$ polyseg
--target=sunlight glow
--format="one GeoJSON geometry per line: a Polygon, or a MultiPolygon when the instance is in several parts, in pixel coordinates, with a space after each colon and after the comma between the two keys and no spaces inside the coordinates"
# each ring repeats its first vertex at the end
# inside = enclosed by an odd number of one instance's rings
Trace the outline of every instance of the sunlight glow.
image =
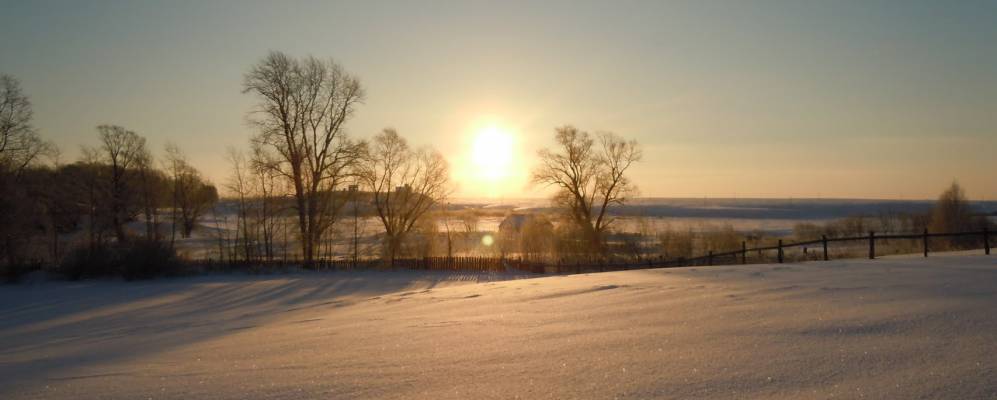
{"type": "Polygon", "coordinates": [[[480,179],[494,183],[502,180],[509,176],[513,157],[513,138],[509,133],[494,125],[488,125],[477,132],[473,145],[471,159],[477,171],[477,175],[480,179]]]}
{"type": "Polygon", "coordinates": [[[519,125],[513,121],[494,114],[484,114],[465,119],[459,140],[459,155],[454,158],[454,167],[451,172],[453,179],[463,196],[498,199],[511,193],[519,193],[527,185],[529,165],[526,159],[528,152],[525,148],[530,144],[521,136],[519,125]]]}

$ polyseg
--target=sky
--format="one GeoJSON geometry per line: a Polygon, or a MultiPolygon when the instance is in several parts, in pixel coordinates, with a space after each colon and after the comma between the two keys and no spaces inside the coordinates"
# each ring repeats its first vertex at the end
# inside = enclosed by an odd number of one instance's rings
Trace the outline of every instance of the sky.
{"type": "Polygon", "coordinates": [[[178,144],[210,179],[222,185],[228,175],[227,148],[245,149],[255,130],[246,121],[256,99],[241,92],[244,73],[271,50],[333,59],[362,80],[368,96],[347,127],[353,138],[366,139],[391,126],[415,145],[436,148],[450,161],[457,197],[538,198],[550,190],[529,185],[528,177],[539,149],[553,145],[554,127],[570,124],[589,132],[609,131],[640,142],[645,157],[630,173],[644,197],[933,198],[956,178],[973,199],[997,199],[997,2],[854,1],[603,1],[456,1],[259,2],[247,1],[0,1],[0,72],[16,77],[33,102],[38,130],[62,149],[62,162],[73,162],[80,146],[97,144],[97,124],[119,124],[144,135],[157,155],[169,141],[178,144]],[[491,148],[509,153],[507,160],[488,159],[491,148]]]}

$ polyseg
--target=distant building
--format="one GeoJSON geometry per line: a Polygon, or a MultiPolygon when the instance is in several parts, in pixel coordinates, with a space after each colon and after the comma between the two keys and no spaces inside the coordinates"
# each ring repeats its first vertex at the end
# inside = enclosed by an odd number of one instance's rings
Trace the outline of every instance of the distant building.
{"type": "Polygon", "coordinates": [[[537,214],[511,214],[502,221],[499,226],[499,234],[506,234],[519,235],[527,225],[534,223],[549,226],[552,230],[553,226],[544,216],[537,214]]]}
{"type": "Polygon", "coordinates": [[[518,255],[526,259],[536,259],[553,250],[554,236],[554,226],[543,214],[510,214],[499,224],[499,248],[503,256],[518,255]]]}

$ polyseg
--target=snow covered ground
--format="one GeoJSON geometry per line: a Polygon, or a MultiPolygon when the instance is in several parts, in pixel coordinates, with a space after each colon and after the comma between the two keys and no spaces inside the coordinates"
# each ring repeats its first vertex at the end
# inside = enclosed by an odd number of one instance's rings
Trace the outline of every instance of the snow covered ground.
{"type": "Polygon", "coordinates": [[[997,397],[997,256],[962,255],[792,264],[670,269],[522,279],[504,275],[456,275],[409,272],[387,273],[319,273],[257,277],[216,276],[132,283],[110,282],[54,283],[0,287],[0,399],[152,398],[289,399],[312,398],[798,398],[992,399],[997,397]]]}

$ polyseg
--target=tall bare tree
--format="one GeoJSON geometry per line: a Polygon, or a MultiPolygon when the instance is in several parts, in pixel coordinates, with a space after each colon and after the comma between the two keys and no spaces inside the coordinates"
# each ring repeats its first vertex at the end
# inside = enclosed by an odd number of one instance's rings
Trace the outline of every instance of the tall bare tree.
{"type": "Polygon", "coordinates": [[[17,176],[29,165],[43,155],[54,154],[55,150],[54,146],[42,140],[32,124],[33,112],[30,100],[23,92],[18,81],[9,75],[0,75],[0,174],[17,176]]]}
{"type": "Polygon", "coordinates": [[[365,96],[358,79],[349,74],[333,61],[325,61],[310,57],[294,59],[281,52],[272,52],[251,68],[244,78],[243,93],[253,93],[260,101],[250,117],[261,131],[253,140],[263,150],[274,154],[276,162],[269,166],[292,184],[304,262],[310,265],[316,253],[316,246],[325,231],[332,225],[339,210],[346,202],[346,196],[340,196],[335,192],[347,183],[348,171],[357,159],[359,146],[347,138],[344,126],[365,96]]]}
{"type": "Polygon", "coordinates": [[[371,193],[374,208],[384,227],[386,240],[386,249],[389,260],[393,264],[405,238],[412,230],[421,217],[435,205],[449,194],[449,168],[447,163],[437,151],[411,149],[405,140],[392,129],[386,129],[376,136],[368,148],[358,171],[361,181],[371,193]]]}
{"type": "Polygon", "coordinates": [[[145,139],[134,132],[120,126],[112,125],[101,125],[97,127],[101,143],[100,150],[104,163],[110,167],[110,195],[111,219],[115,234],[119,242],[127,242],[127,237],[124,227],[125,223],[135,216],[137,207],[133,199],[133,191],[136,187],[134,173],[142,162],[150,157],[145,145],[145,139]]]}
{"type": "Polygon", "coordinates": [[[18,81],[7,75],[0,75],[0,263],[15,264],[26,238],[33,227],[39,223],[33,212],[38,206],[37,190],[29,190],[29,184],[23,180],[27,168],[44,155],[56,153],[54,146],[42,140],[32,124],[33,113],[30,101],[22,91],[18,81]]]}
{"type": "Polygon", "coordinates": [[[539,152],[540,164],[533,172],[532,181],[536,184],[554,186],[557,191],[554,197],[555,204],[564,210],[568,216],[589,242],[595,252],[602,251],[604,234],[613,220],[608,214],[609,208],[622,204],[636,191],[636,187],[626,175],[627,170],[642,157],[642,152],[635,140],[627,141],[612,133],[598,133],[595,140],[588,133],[571,126],[556,128],[555,138],[558,146],[554,150],[544,149],[539,152]]]}

